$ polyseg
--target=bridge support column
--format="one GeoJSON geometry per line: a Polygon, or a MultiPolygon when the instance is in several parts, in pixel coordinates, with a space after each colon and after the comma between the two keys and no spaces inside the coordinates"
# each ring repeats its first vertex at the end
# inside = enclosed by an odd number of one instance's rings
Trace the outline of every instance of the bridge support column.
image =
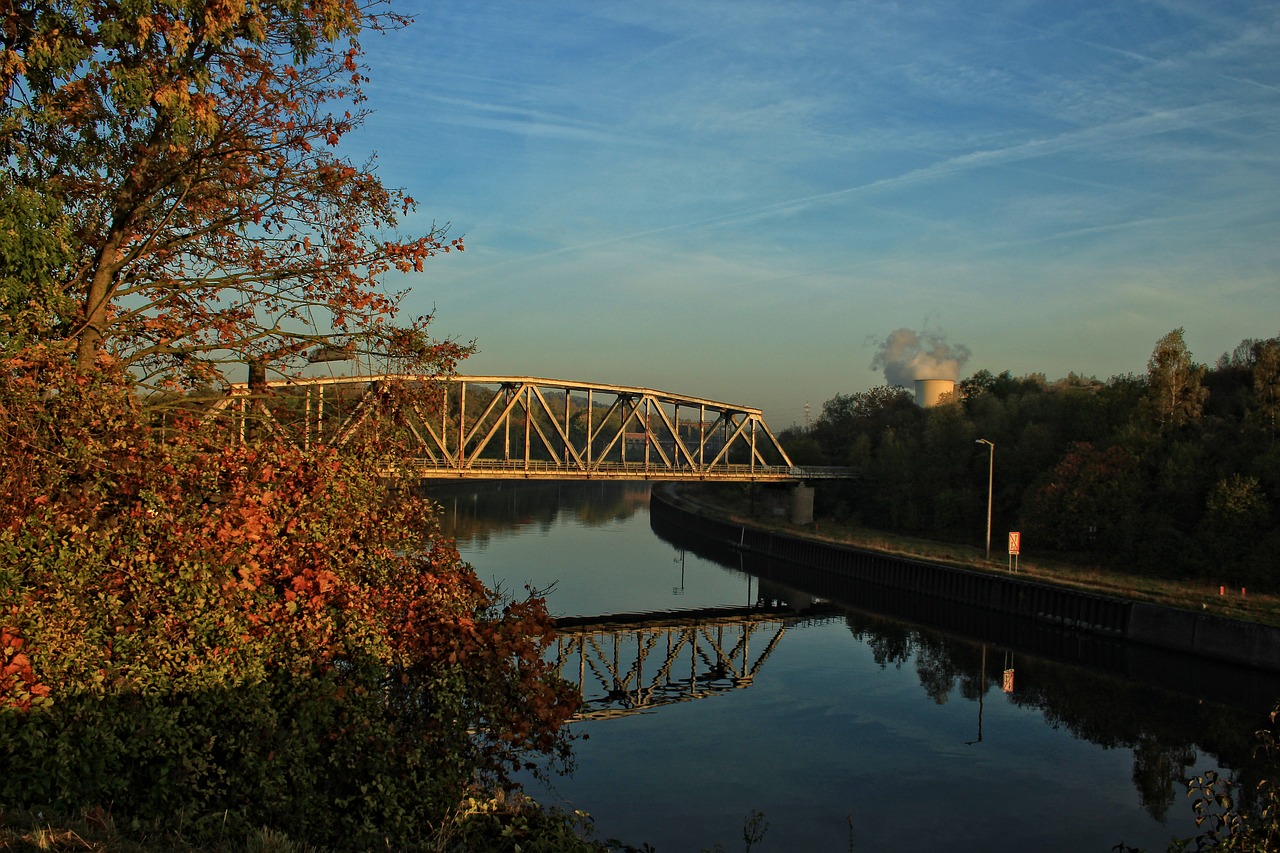
{"type": "Polygon", "coordinates": [[[803,484],[796,484],[791,491],[791,504],[790,521],[794,524],[808,524],[814,522],[814,487],[803,484]]]}

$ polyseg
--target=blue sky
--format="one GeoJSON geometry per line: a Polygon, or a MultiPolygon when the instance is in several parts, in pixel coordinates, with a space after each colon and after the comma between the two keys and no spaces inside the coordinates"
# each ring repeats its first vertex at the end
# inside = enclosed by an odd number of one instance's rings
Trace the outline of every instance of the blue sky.
{"type": "Polygon", "coordinates": [[[1197,360],[1211,362],[1245,338],[1280,334],[1280,3],[1221,0],[1087,3],[1041,2],[553,2],[401,3],[418,20],[404,32],[366,36],[371,119],[343,145],[354,160],[376,150],[381,177],[419,199],[409,230],[447,221],[468,250],[434,260],[422,275],[388,279],[389,288],[413,288],[404,310],[436,312],[436,335],[476,341],[481,351],[462,365],[462,373],[527,375],[637,385],[762,407],[775,429],[797,422],[832,396],[883,384],[884,374],[871,366],[879,346],[897,329],[921,330],[972,353],[959,371],[1097,375],[1142,371],[1158,337],[1180,325],[1197,360]]]}

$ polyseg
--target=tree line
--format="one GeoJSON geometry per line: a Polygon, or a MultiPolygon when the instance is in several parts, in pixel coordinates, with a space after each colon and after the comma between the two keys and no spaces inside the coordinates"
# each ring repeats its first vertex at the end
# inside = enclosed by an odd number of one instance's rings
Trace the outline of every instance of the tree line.
{"type": "Polygon", "coordinates": [[[1158,339],[1144,373],[1127,373],[1102,381],[1071,374],[1052,383],[1039,373],[1022,377],[982,370],[959,382],[953,395],[934,408],[920,409],[906,388],[885,386],[830,398],[810,428],[791,427],[779,436],[796,464],[850,465],[862,472],[859,481],[819,487],[817,511],[873,528],[981,545],[985,535],[989,472],[993,469],[993,550],[1003,551],[1005,531],[1021,531],[1026,549],[1145,575],[1198,578],[1265,589],[1279,587],[1280,517],[1275,511],[1280,488],[1280,338],[1246,339],[1211,366],[1195,362],[1179,327],[1158,339]]]}

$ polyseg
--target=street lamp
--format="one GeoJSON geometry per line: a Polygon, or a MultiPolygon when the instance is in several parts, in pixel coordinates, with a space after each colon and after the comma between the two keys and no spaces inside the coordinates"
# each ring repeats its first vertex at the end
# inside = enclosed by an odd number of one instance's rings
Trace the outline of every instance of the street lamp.
{"type": "Polygon", "coordinates": [[[991,441],[984,439],[977,439],[974,443],[985,444],[989,447],[989,479],[986,536],[986,559],[990,561],[991,528],[992,516],[993,483],[994,467],[994,452],[995,444],[991,441]]]}

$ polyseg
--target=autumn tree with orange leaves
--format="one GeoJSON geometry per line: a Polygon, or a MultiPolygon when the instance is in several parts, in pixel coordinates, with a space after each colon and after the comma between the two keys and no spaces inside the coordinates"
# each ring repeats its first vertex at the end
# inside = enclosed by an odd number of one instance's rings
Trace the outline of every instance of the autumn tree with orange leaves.
{"type": "MultiPolygon", "coordinates": [[[[408,194],[384,186],[369,165],[357,165],[339,154],[338,145],[365,118],[360,34],[407,23],[383,2],[359,0],[112,2],[105,0],[17,0],[0,13],[0,88],[3,92],[0,135],[6,191],[54,202],[59,212],[57,223],[70,255],[54,271],[58,309],[50,312],[47,337],[65,344],[83,370],[105,351],[157,386],[189,387],[218,381],[229,364],[251,362],[288,372],[319,344],[391,358],[404,371],[428,373],[450,368],[468,348],[427,338],[427,317],[396,319],[399,294],[385,291],[379,281],[386,273],[420,271],[428,257],[463,247],[441,227],[413,237],[399,233],[400,220],[415,206],[408,194]]],[[[48,229],[47,209],[20,205],[7,211],[10,229],[48,229]]]]}
{"type": "Polygon", "coordinates": [[[487,832],[559,839],[547,849],[576,849],[583,821],[528,806],[472,807],[490,797],[503,805],[513,769],[568,758],[567,722],[578,700],[544,655],[553,637],[545,603],[534,594],[515,600],[488,591],[439,530],[435,507],[404,481],[387,480],[389,445],[301,448],[272,432],[242,434],[181,405],[158,420],[145,402],[151,390],[181,391],[224,382],[248,362],[256,370],[296,371],[319,346],[378,356],[405,373],[444,374],[470,349],[427,336],[428,317],[397,319],[399,295],[382,289],[384,275],[420,270],[431,256],[463,247],[440,227],[414,237],[397,230],[415,202],[340,154],[339,143],[363,120],[360,34],[408,23],[378,0],[13,0],[0,7],[0,408],[0,699],[0,822],[18,810],[111,823],[159,840],[157,849],[206,843],[246,848],[260,830],[329,849],[427,849],[451,837],[488,850],[487,832]]]}
{"type": "Polygon", "coordinates": [[[166,431],[153,424],[118,367],[78,372],[53,350],[31,348],[0,362],[0,424],[7,450],[0,461],[0,814],[25,809],[66,816],[93,809],[123,826],[199,844],[243,838],[264,825],[297,841],[334,850],[423,849],[465,800],[505,790],[513,769],[568,758],[565,723],[577,706],[576,694],[544,657],[554,637],[542,598],[508,599],[487,590],[439,528],[435,507],[404,482],[387,483],[379,459],[321,446],[304,450],[270,436],[240,445],[216,424],[180,423],[187,413],[170,414],[166,431]]]}

